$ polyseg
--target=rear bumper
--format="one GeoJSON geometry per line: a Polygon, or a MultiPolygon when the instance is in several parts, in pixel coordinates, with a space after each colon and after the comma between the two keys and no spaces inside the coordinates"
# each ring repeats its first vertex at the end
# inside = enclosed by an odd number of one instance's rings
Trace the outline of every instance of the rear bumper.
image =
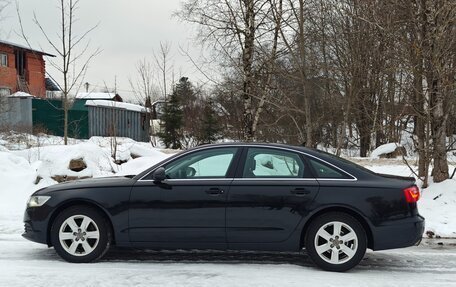
{"type": "Polygon", "coordinates": [[[416,216],[403,220],[391,222],[389,224],[385,225],[378,226],[372,229],[373,241],[373,250],[381,250],[399,248],[407,247],[415,245],[421,241],[425,226],[425,220],[421,215],[416,215],[416,216]]]}

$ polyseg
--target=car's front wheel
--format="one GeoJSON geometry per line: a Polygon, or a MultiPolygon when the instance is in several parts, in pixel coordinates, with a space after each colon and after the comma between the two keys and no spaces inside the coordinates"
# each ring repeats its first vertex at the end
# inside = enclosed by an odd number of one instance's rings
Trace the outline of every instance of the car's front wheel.
{"type": "Polygon", "coordinates": [[[308,254],[315,263],[324,270],[342,272],[350,269],[356,266],[363,258],[367,247],[367,238],[366,233],[362,225],[353,217],[345,213],[337,212],[331,212],[320,216],[312,221],[306,233],[305,242],[305,246],[308,254]]]}
{"type": "Polygon", "coordinates": [[[78,205],[67,208],[57,215],[52,225],[50,234],[52,244],[57,252],[64,260],[75,263],[86,263],[95,261],[101,258],[109,249],[111,238],[111,233],[109,224],[103,215],[97,210],[91,207],[78,205]]]}

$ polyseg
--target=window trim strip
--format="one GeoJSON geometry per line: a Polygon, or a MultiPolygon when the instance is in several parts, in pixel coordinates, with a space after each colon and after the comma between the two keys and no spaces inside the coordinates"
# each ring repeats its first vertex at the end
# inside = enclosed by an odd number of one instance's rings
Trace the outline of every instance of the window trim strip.
{"type": "MultiPolygon", "coordinates": [[[[358,178],[346,171],[316,156],[309,154],[305,152],[293,149],[281,147],[264,145],[252,145],[247,144],[243,145],[234,145],[212,146],[202,147],[197,149],[182,153],[179,157],[163,161],[161,165],[156,167],[158,168],[167,163],[173,160],[175,160],[187,154],[192,152],[196,152],[202,150],[227,147],[235,147],[242,148],[257,147],[275,149],[289,151],[305,155],[313,158],[339,170],[353,178],[350,179],[323,178],[296,178],[293,180],[306,180],[329,181],[358,181],[358,178]]],[[[290,180],[290,178],[233,178],[233,180],[267,180],[279,180],[283,181],[286,180],[290,180]]],[[[151,174],[151,172],[155,171],[155,168],[137,180],[139,181],[154,181],[152,180],[143,179],[151,174]]],[[[198,180],[230,180],[231,178],[215,178],[213,179],[196,179],[198,180]]],[[[167,179],[170,180],[184,180],[186,181],[195,179],[167,179]]]]}

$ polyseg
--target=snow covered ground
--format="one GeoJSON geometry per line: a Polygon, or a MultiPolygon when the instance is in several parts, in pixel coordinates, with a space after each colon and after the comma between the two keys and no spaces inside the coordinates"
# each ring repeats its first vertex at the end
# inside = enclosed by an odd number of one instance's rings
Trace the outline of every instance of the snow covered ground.
{"type": "Polygon", "coordinates": [[[456,247],[446,247],[424,246],[381,252],[368,252],[358,267],[346,273],[334,273],[321,271],[315,267],[305,253],[254,253],[232,252],[154,252],[113,250],[100,262],[92,264],[72,264],[62,261],[51,248],[23,240],[16,235],[0,237],[0,286],[186,286],[336,286],[395,286],[420,286],[424,287],[435,286],[449,287],[456,286],[456,247]]]}
{"type": "MultiPolygon", "coordinates": [[[[35,190],[55,183],[52,177],[56,175],[77,176],[97,176],[136,174],[168,156],[175,151],[167,151],[155,148],[146,143],[138,143],[128,139],[119,139],[116,161],[111,157],[111,141],[106,138],[95,138],[85,141],[70,139],[70,146],[62,146],[62,138],[49,136],[14,135],[10,136],[0,135],[0,253],[0,286],[213,286],[341,286],[456,286],[456,239],[449,240],[442,246],[436,245],[441,239],[431,241],[418,247],[381,252],[368,252],[359,267],[347,273],[341,274],[324,272],[315,268],[305,253],[278,253],[202,252],[195,253],[183,252],[145,252],[114,250],[100,263],[75,265],[64,262],[55,254],[54,250],[25,240],[20,237],[23,229],[22,216],[28,196],[35,190]],[[80,172],[68,170],[68,161],[76,158],[83,158],[87,165],[86,169],[80,172]],[[115,161],[126,162],[120,165],[115,161]]],[[[419,202],[419,210],[426,218],[426,231],[432,231],[438,236],[456,238],[456,180],[448,180],[440,184],[433,183],[422,192],[423,197],[419,202]]],[[[355,161],[376,172],[412,176],[411,172],[400,160],[370,159],[353,158],[355,161]]]]}

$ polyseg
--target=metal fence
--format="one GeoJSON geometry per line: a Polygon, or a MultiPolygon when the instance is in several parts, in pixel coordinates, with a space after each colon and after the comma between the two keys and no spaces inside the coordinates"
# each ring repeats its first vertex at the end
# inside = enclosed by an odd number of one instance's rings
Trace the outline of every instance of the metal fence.
{"type": "MultiPolygon", "coordinates": [[[[62,100],[44,99],[33,99],[33,124],[35,128],[41,129],[47,133],[59,136],[63,136],[64,132],[64,111],[62,107],[62,100]]],[[[72,107],[68,112],[68,131],[69,137],[83,139],[89,138],[88,125],[88,112],[86,111],[74,110],[72,107]]]]}
{"type": "Polygon", "coordinates": [[[0,97],[0,129],[16,130],[22,132],[27,132],[31,133],[33,125],[32,116],[32,97],[0,97]]]}

